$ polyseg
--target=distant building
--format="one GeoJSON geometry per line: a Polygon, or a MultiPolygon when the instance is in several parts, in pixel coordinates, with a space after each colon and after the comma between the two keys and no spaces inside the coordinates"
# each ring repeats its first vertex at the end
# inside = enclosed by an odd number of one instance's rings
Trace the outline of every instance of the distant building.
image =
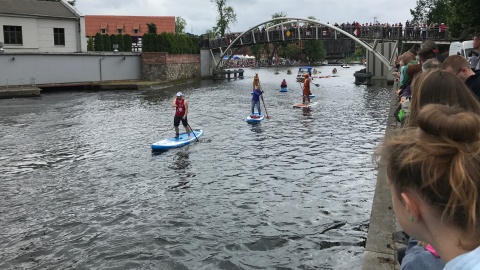
{"type": "Polygon", "coordinates": [[[127,34],[135,38],[142,37],[144,33],[148,33],[148,29],[147,24],[153,23],[156,25],[158,34],[164,32],[171,33],[175,33],[175,16],[130,16],[98,15],[85,15],[86,37],[93,37],[98,33],[111,35],[114,34],[127,34]]]}
{"type": "Polygon", "coordinates": [[[25,0],[0,0],[0,40],[3,44],[3,51],[6,53],[63,53],[86,52],[87,46],[84,24],[84,16],[79,13],[75,8],[64,1],[55,2],[49,1],[25,0]]]}

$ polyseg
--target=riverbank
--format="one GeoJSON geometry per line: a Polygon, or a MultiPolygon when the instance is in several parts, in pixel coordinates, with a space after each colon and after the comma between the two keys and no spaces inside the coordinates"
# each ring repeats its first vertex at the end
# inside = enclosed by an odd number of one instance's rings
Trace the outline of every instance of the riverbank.
{"type": "Polygon", "coordinates": [[[69,84],[59,84],[39,85],[34,87],[29,85],[27,86],[0,86],[0,99],[21,98],[40,97],[42,91],[69,90],[67,89],[78,90],[109,91],[114,90],[138,90],[152,88],[160,89],[173,86],[187,84],[199,80],[199,78],[191,78],[189,79],[183,79],[168,81],[152,81],[130,80],[114,81],[96,82],[92,82],[69,84]]]}
{"type": "MultiPolygon", "coordinates": [[[[391,197],[386,177],[386,168],[383,166],[379,166],[375,191],[373,200],[368,233],[364,254],[363,270],[391,270],[400,268],[397,259],[396,250],[404,245],[395,242],[394,233],[401,229],[396,219],[392,205],[391,197]]],[[[396,125],[396,120],[393,116],[393,112],[398,107],[398,101],[393,90],[392,95],[385,134],[385,140],[400,130],[400,124],[396,125]]]]}

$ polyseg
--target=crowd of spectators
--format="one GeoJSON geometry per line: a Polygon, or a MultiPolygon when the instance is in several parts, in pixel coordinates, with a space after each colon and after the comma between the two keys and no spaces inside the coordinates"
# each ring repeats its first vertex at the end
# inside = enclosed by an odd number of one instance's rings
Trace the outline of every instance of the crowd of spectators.
{"type": "MultiPolygon", "coordinates": [[[[397,93],[399,104],[394,116],[405,128],[400,136],[387,141],[381,150],[380,156],[387,160],[387,169],[395,212],[398,221],[404,230],[395,234],[397,238],[403,237],[407,248],[397,250],[401,270],[416,269],[480,269],[480,228],[476,217],[480,212],[478,201],[480,194],[480,179],[475,175],[480,166],[480,151],[471,145],[480,143],[480,67],[471,63],[478,63],[478,55],[472,54],[468,59],[460,55],[451,55],[447,57],[439,53],[436,44],[430,40],[423,42],[419,51],[407,51],[398,57],[398,72],[394,73],[398,86],[397,93]],[[411,196],[417,196],[414,203],[411,196]],[[468,138],[468,131],[473,136],[468,138]],[[459,156],[466,154],[468,158],[459,156]]],[[[473,48],[480,51],[480,34],[475,34],[473,41],[473,48]]]]}
{"type": "MultiPolygon", "coordinates": [[[[441,40],[449,38],[448,33],[448,27],[443,23],[411,23],[407,20],[403,25],[401,22],[395,23],[382,23],[376,22],[372,23],[348,22],[339,24],[326,22],[330,25],[334,26],[348,33],[361,38],[390,39],[400,39],[441,40]]],[[[281,24],[272,26],[268,28],[264,27],[259,27],[253,30],[253,35],[246,35],[242,37],[242,43],[249,43],[280,40],[289,40],[298,39],[299,36],[305,39],[312,38],[326,38],[341,35],[341,32],[332,29],[326,26],[310,22],[294,23],[281,24]]],[[[230,33],[223,37],[217,37],[212,39],[204,38],[201,45],[203,47],[212,47],[227,46],[243,33],[230,33]]]]}

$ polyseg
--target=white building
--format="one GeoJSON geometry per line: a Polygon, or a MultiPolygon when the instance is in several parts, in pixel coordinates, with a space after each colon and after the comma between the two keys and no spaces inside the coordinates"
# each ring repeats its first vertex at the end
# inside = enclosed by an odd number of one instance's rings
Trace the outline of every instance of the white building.
{"type": "Polygon", "coordinates": [[[75,8],[63,0],[57,2],[36,0],[0,0],[0,53],[63,53],[86,52],[87,46],[84,16],[78,12],[75,8]]]}

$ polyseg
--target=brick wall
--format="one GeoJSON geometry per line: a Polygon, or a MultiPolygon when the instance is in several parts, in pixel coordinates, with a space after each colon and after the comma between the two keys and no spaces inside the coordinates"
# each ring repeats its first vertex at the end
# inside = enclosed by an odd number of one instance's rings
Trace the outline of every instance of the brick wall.
{"type": "Polygon", "coordinates": [[[200,77],[200,54],[172,54],[161,52],[156,53],[154,52],[149,52],[147,53],[142,53],[141,66],[141,74],[142,80],[157,80],[166,81],[196,77],[200,77]]]}

